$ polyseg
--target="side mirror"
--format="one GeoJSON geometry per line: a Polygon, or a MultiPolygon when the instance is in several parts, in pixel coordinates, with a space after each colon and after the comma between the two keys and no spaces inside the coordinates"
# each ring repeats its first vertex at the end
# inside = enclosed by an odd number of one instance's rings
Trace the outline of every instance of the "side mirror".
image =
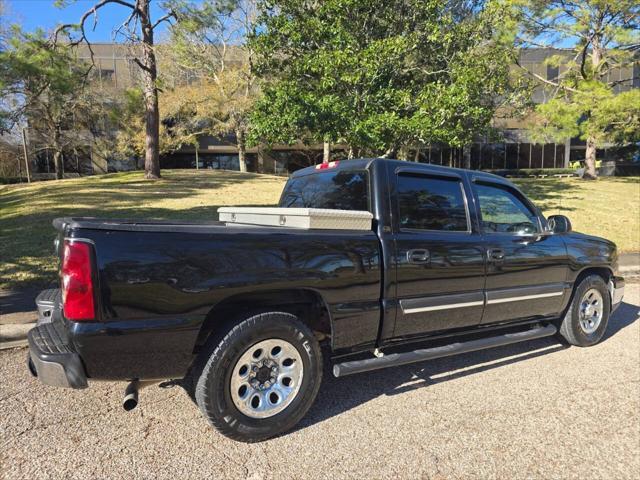
{"type": "Polygon", "coordinates": [[[572,226],[569,218],[563,215],[551,215],[547,220],[548,227],[550,231],[557,234],[562,233],[567,233],[572,231],[572,226]]]}

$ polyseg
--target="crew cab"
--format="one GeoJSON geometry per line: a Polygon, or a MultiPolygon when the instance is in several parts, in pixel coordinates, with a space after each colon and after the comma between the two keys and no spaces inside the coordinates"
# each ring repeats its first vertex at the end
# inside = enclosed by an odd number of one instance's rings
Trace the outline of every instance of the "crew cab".
{"type": "Polygon", "coordinates": [[[97,380],[127,380],[124,403],[126,410],[136,406],[139,388],[152,383],[179,384],[188,392],[214,427],[231,438],[246,442],[260,441],[290,429],[307,413],[321,385],[323,356],[328,356],[337,377],[555,335],[571,345],[591,346],[603,338],[610,314],[622,301],[625,281],[617,274],[617,247],[609,240],[573,232],[569,220],[559,214],[548,218],[509,180],[487,173],[385,159],[356,159],[322,164],[296,171],[285,184],[279,207],[370,212],[370,227],[365,230],[337,228],[298,228],[287,226],[234,225],[224,222],[125,221],[88,218],[56,218],[56,249],[60,259],[60,289],[46,290],[36,298],[40,318],[29,334],[29,368],[45,384],[80,389],[97,380]]]}

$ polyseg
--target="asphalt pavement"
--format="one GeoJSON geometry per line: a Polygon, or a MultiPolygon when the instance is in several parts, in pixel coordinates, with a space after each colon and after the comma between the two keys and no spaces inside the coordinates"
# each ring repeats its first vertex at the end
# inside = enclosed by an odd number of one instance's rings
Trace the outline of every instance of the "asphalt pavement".
{"type": "Polygon", "coordinates": [[[45,387],[27,374],[24,348],[0,351],[0,475],[1,479],[86,478],[207,478],[294,479],[313,478],[538,478],[613,479],[636,478],[640,468],[640,285],[628,284],[625,302],[612,318],[605,341],[591,348],[566,347],[551,338],[340,379],[333,378],[328,367],[316,404],[294,432],[262,443],[249,445],[231,441],[213,431],[181,388],[163,389],[152,387],[141,391],[139,408],[127,414],[120,406],[124,383],[95,382],[84,392],[45,387]]]}

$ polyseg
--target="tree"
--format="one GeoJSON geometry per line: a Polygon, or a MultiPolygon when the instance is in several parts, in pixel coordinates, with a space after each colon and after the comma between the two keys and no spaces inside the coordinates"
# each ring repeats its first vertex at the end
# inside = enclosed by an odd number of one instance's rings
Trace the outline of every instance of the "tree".
{"type": "Polygon", "coordinates": [[[145,107],[144,96],[141,88],[134,87],[125,90],[121,96],[120,101],[113,102],[108,112],[108,122],[112,125],[115,132],[114,153],[120,156],[127,158],[135,157],[139,158],[144,156],[145,150],[145,107]]]}
{"type": "Polygon", "coordinates": [[[515,4],[519,7],[521,24],[519,43],[520,47],[553,47],[560,45],[570,47],[571,54],[559,54],[548,59],[547,64],[558,69],[557,78],[548,79],[534,73],[531,73],[547,90],[552,99],[536,108],[534,133],[545,139],[559,140],[578,136],[586,141],[585,179],[597,178],[596,155],[598,145],[605,141],[621,143],[637,141],[640,136],[640,92],[636,89],[625,91],[619,87],[633,83],[633,64],[638,62],[640,6],[635,0],[586,0],[581,2],[529,0],[516,0],[515,4]],[[625,78],[613,78],[612,73],[626,72],[625,78]]]}
{"type": "MultiPolygon", "coordinates": [[[[160,179],[159,149],[159,117],[157,77],[158,77],[154,38],[155,29],[163,22],[175,17],[173,10],[166,4],[167,12],[155,22],[151,19],[150,6],[151,0],[100,0],[84,13],[77,24],[63,24],[58,27],[54,37],[56,41],[60,32],[74,32],[78,34],[77,38],[73,39],[72,44],[77,45],[85,41],[93,56],[90,43],[86,35],[85,24],[89,18],[93,17],[94,23],[98,21],[98,11],[106,5],[118,5],[127,9],[129,13],[122,25],[114,30],[114,36],[122,36],[135,47],[133,61],[140,67],[142,74],[142,90],[144,99],[145,117],[145,179],[160,179]]],[[[55,0],[61,5],[64,0],[55,0]]]]}
{"type": "Polygon", "coordinates": [[[24,33],[14,25],[6,47],[0,54],[0,87],[3,98],[1,116],[5,121],[4,129],[10,130],[17,124],[28,124],[32,136],[37,138],[40,149],[52,151],[56,175],[59,179],[63,177],[63,153],[79,143],[85,143],[84,133],[91,129],[91,122],[97,105],[86,96],[85,86],[87,81],[88,67],[85,63],[77,59],[74,48],[67,44],[57,45],[49,41],[41,30],[31,34],[24,33]]]}
{"type": "MultiPolygon", "coordinates": [[[[5,93],[6,87],[5,83],[7,72],[7,65],[1,62],[0,64],[0,135],[5,133],[12,121],[7,116],[9,106],[7,104],[8,99],[5,93]]],[[[8,34],[9,34],[5,17],[7,13],[6,5],[4,0],[0,0],[0,56],[7,50],[8,34]]]]}
{"type": "Polygon", "coordinates": [[[22,162],[22,156],[20,151],[19,144],[11,141],[3,137],[0,137],[0,179],[18,178],[22,178],[22,171],[24,168],[22,162]]]}
{"type": "Polygon", "coordinates": [[[196,111],[200,115],[197,130],[203,129],[200,133],[223,136],[234,133],[238,150],[240,171],[246,171],[246,139],[249,128],[249,115],[255,99],[258,94],[252,69],[253,49],[246,43],[247,35],[251,31],[256,15],[256,6],[254,0],[212,0],[202,3],[184,2],[174,7],[180,22],[172,28],[171,48],[168,54],[168,71],[172,67],[180,72],[177,76],[186,75],[200,84],[199,94],[189,96],[197,103],[196,111]]]}
{"type": "Polygon", "coordinates": [[[256,52],[256,72],[266,84],[253,116],[252,142],[261,141],[292,143],[299,139],[308,142],[347,143],[351,155],[378,155],[407,157],[409,149],[436,142],[457,146],[468,144],[478,135],[488,132],[495,112],[501,105],[510,103],[514,92],[509,66],[513,57],[513,33],[509,10],[494,1],[480,2],[421,0],[328,0],[321,2],[295,0],[265,1],[260,2],[262,13],[250,42],[256,52]]]}
{"type": "MultiPolygon", "coordinates": [[[[215,127],[211,124],[212,110],[216,111],[218,107],[215,103],[215,99],[220,97],[215,84],[201,82],[195,85],[179,84],[173,87],[165,86],[159,97],[159,104],[162,114],[160,118],[159,141],[159,154],[165,154],[174,152],[186,145],[196,146],[198,136],[205,134],[216,134],[215,127]]],[[[125,91],[123,101],[114,103],[109,115],[110,121],[116,128],[116,152],[128,157],[144,154],[145,143],[144,124],[144,100],[142,91],[138,88],[132,88],[125,91]]]]}

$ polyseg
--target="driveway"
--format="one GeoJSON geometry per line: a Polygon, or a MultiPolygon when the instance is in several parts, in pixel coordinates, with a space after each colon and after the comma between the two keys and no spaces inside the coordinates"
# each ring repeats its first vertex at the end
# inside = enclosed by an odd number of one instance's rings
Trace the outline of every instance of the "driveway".
{"type": "Polygon", "coordinates": [[[606,340],[593,348],[566,348],[552,338],[341,379],[331,377],[328,369],[317,401],[296,431],[269,441],[251,445],[232,442],[213,431],[181,389],[150,388],[141,392],[139,408],[127,414],[120,407],[124,384],[94,382],[87,391],[71,391],[45,387],[27,375],[24,348],[0,352],[0,471],[4,479],[69,478],[253,478],[515,478],[635,478],[640,468],[640,342],[639,327],[640,285],[628,285],[626,300],[611,320],[606,340]]]}

